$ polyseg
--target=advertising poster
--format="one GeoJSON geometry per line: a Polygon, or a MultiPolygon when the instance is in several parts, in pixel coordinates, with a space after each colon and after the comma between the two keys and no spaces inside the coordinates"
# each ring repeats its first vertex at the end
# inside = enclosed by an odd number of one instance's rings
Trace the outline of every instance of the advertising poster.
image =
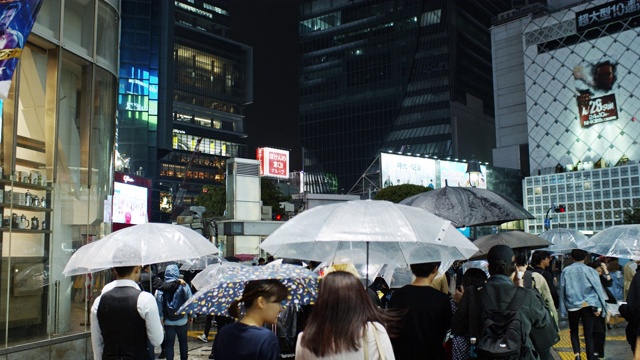
{"type": "Polygon", "coordinates": [[[436,176],[436,161],[432,159],[423,158],[385,153],[381,153],[380,158],[381,174],[383,181],[382,188],[393,185],[409,184],[435,187],[436,176]]]}
{"type": "Polygon", "coordinates": [[[256,158],[260,163],[260,176],[283,178],[288,178],[289,170],[289,151],[270,148],[258,148],[256,152],[256,158]]]}
{"type": "Polygon", "coordinates": [[[466,173],[468,163],[465,163],[448,161],[440,161],[440,186],[443,187],[446,185],[453,187],[468,187],[472,186],[485,189],[487,188],[486,175],[487,170],[485,165],[481,165],[481,172],[478,176],[477,182],[473,184],[470,184],[469,174],[466,173]]]}
{"type": "Polygon", "coordinates": [[[13,74],[27,39],[31,31],[41,4],[41,0],[0,0],[0,98],[6,98],[8,95],[13,74]]]}
{"type": "Polygon", "coordinates": [[[580,125],[583,127],[587,127],[597,124],[618,119],[618,114],[615,95],[611,92],[616,82],[616,72],[617,64],[609,60],[605,60],[600,62],[581,64],[574,67],[573,75],[575,82],[575,88],[578,93],[577,97],[580,125]]]}

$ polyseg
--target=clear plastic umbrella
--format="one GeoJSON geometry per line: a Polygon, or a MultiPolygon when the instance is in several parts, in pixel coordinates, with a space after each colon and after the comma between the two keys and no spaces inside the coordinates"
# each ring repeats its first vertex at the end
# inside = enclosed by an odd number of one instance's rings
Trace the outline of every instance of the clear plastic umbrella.
{"type": "Polygon", "coordinates": [[[511,199],[495,192],[485,189],[465,187],[452,187],[446,186],[441,188],[429,191],[408,198],[399,203],[424,209],[444,219],[450,220],[455,227],[461,227],[483,225],[496,225],[515,220],[526,219],[534,219],[535,217],[520,205],[511,199]]]}
{"type": "Polygon", "coordinates": [[[270,235],[260,246],[265,251],[275,256],[305,260],[326,261],[332,263],[388,264],[403,265],[428,262],[466,259],[477,251],[477,247],[447,221],[419,208],[396,204],[387,201],[357,200],[315,207],[296,216],[284,224],[270,235]]]}
{"type": "Polygon", "coordinates": [[[220,251],[207,239],[195,231],[185,227],[177,225],[156,223],[146,223],[133,226],[111,233],[104,238],[83,246],[71,256],[62,274],[69,276],[90,273],[120,266],[130,266],[159,263],[200,257],[211,254],[216,254],[220,251]]]}
{"type": "Polygon", "coordinates": [[[200,272],[194,276],[190,283],[197,289],[202,289],[220,280],[227,271],[236,267],[240,267],[247,266],[240,263],[232,262],[223,262],[219,263],[216,263],[209,265],[200,272]]]}
{"type": "Polygon", "coordinates": [[[538,236],[552,243],[552,245],[547,248],[540,249],[556,253],[566,253],[571,251],[571,250],[579,248],[579,244],[588,240],[588,237],[577,230],[562,228],[553,228],[542,233],[538,236]]]}
{"type": "Polygon", "coordinates": [[[229,261],[224,258],[217,255],[208,255],[199,258],[182,260],[178,261],[181,265],[180,266],[180,270],[187,271],[193,271],[205,269],[206,267],[210,265],[229,261]]]}
{"type": "Polygon", "coordinates": [[[590,252],[609,257],[640,260],[640,224],[632,225],[614,225],[594,235],[586,241],[579,244],[581,249],[590,252]]]}

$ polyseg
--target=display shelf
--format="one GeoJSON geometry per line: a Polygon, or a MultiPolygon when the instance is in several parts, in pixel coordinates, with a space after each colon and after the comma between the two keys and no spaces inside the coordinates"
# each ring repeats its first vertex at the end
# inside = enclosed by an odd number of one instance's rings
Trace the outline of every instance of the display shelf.
{"type": "Polygon", "coordinates": [[[0,208],[4,208],[8,209],[12,208],[12,209],[28,211],[37,212],[51,212],[52,210],[51,208],[37,207],[32,206],[16,205],[11,206],[10,204],[6,203],[0,203],[0,208]]]}
{"type": "Polygon", "coordinates": [[[46,229],[48,230],[37,229],[39,230],[25,229],[14,228],[10,229],[9,227],[0,227],[0,232],[8,232],[10,231],[16,233],[20,233],[41,234],[49,234],[53,231],[46,229]]]}
{"type": "Polygon", "coordinates": [[[38,140],[33,139],[18,135],[17,136],[17,146],[23,148],[35,151],[44,153],[46,149],[45,146],[45,142],[38,140]]]}
{"type": "Polygon", "coordinates": [[[52,190],[54,189],[50,186],[43,186],[24,182],[7,180],[8,179],[0,179],[0,185],[12,185],[16,187],[35,190],[52,190]]]}
{"type": "Polygon", "coordinates": [[[42,169],[46,168],[46,164],[34,161],[18,158],[16,158],[16,165],[27,167],[34,169],[42,169]]]}

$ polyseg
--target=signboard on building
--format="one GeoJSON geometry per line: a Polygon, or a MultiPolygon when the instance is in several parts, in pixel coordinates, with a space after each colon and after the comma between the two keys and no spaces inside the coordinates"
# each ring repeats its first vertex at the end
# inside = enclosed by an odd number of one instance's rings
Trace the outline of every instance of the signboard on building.
{"type": "Polygon", "coordinates": [[[256,157],[260,162],[260,176],[274,177],[279,178],[288,178],[289,170],[289,151],[264,147],[265,148],[258,148],[256,152],[256,157]]]}
{"type": "Polygon", "coordinates": [[[385,153],[380,153],[380,163],[383,188],[389,186],[394,185],[409,184],[435,187],[436,177],[436,161],[432,159],[385,153]]]}
{"type": "Polygon", "coordinates": [[[477,179],[470,179],[469,173],[466,173],[467,167],[467,163],[448,161],[441,160],[439,165],[440,173],[440,187],[448,186],[461,187],[467,187],[472,186],[485,189],[487,188],[486,177],[487,170],[485,165],[481,165],[481,173],[477,175],[477,179]],[[469,183],[473,180],[473,184],[469,183]]]}
{"type": "Polygon", "coordinates": [[[12,77],[23,49],[31,31],[41,4],[41,0],[16,0],[14,1],[4,1],[0,2],[0,98],[7,98],[11,84],[12,77]]]}
{"type": "Polygon", "coordinates": [[[596,98],[591,97],[590,94],[582,94],[577,97],[577,100],[581,127],[587,127],[604,122],[618,119],[618,115],[615,96],[616,95],[612,94],[596,98]]]}
{"type": "Polygon", "coordinates": [[[594,7],[592,7],[575,13],[576,25],[576,31],[580,33],[593,28],[603,26],[615,21],[623,20],[640,14],[640,0],[619,0],[613,1],[594,7]]]}

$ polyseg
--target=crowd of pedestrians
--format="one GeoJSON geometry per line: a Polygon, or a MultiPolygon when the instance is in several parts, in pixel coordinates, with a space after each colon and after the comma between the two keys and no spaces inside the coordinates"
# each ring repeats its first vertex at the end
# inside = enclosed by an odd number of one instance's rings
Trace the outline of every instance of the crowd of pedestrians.
{"type": "MultiPolygon", "coordinates": [[[[528,257],[504,245],[496,245],[487,253],[487,269],[471,268],[464,270],[440,269],[440,262],[412,264],[413,282],[399,288],[393,288],[380,276],[367,287],[353,266],[337,265],[327,271],[319,282],[318,297],[314,305],[304,308],[292,306],[282,310],[289,291],[279,280],[256,280],[247,282],[241,297],[228,308],[228,317],[203,314],[206,318],[204,333],[198,338],[207,343],[213,323],[217,329],[209,359],[356,359],[410,359],[460,360],[477,358],[552,359],[551,348],[558,340],[558,323],[560,318],[568,319],[571,343],[576,360],[584,350],[587,360],[604,358],[606,330],[617,323],[615,318],[622,315],[628,322],[626,333],[632,352],[638,349],[635,359],[640,359],[640,280],[636,274],[637,262],[629,261],[621,268],[617,259],[596,258],[582,250],[573,250],[570,255],[555,261],[547,251],[535,251],[528,257]],[[584,335],[584,347],[580,344],[579,334],[584,335]]],[[[181,277],[177,265],[171,263],[158,275],[148,266],[114,268],[115,280],[105,286],[91,308],[92,345],[95,359],[156,359],[155,349],[161,347],[160,358],[174,359],[174,339],[178,339],[181,360],[187,359],[187,327],[192,317],[177,313],[177,309],[192,295],[192,289],[181,277]]]]}

